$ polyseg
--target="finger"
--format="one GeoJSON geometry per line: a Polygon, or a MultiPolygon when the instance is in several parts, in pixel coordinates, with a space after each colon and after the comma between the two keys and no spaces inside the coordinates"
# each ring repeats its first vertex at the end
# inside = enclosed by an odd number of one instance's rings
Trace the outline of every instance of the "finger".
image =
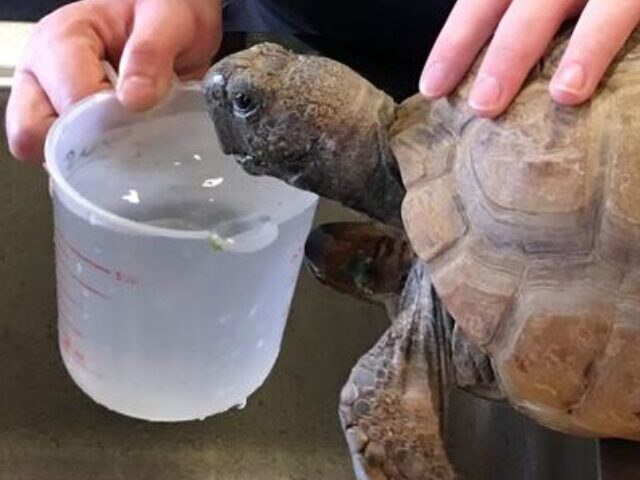
{"type": "Polygon", "coordinates": [[[15,73],[11,91],[6,110],[6,122],[7,137],[11,153],[18,159],[31,162],[42,161],[43,145],[47,132],[57,116],[53,107],[35,77],[31,72],[19,70],[15,73]]]}
{"type": "Polygon", "coordinates": [[[575,28],[566,51],[550,84],[550,93],[556,101],[566,104],[579,104],[588,99],[594,92],[611,62],[640,21],[640,2],[636,0],[591,0],[585,8],[575,28]]]}
{"type": "Polygon", "coordinates": [[[518,92],[532,67],[544,53],[551,40],[571,11],[575,8],[577,0],[558,0],[546,3],[545,8],[540,8],[538,2],[527,0],[515,0],[502,19],[488,48],[469,95],[469,105],[478,115],[492,117],[497,115],[506,109],[518,92]]]}
{"type": "Polygon", "coordinates": [[[419,85],[421,93],[428,98],[435,98],[448,94],[458,84],[473,62],[480,50],[489,39],[500,19],[510,4],[510,0],[459,0],[454,7],[434,45],[427,60],[419,85]]]}
{"type": "Polygon", "coordinates": [[[28,58],[25,63],[33,73],[47,95],[56,112],[62,113],[75,103],[89,95],[104,89],[111,88],[105,76],[101,61],[103,55],[101,43],[94,32],[87,28],[84,32],[71,33],[59,38],[52,36],[42,35],[39,40],[39,45],[35,45],[30,49],[28,58]]]}
{"type": "Polygon", "coordinates": [[[145,110],[156,104],[169,90],[174,73],[177,57],[198,42],[195,13],[188,2],[169,0],[146,0],[139,3],[136,8],[133,31],[125,47],[120,64],[120,80],[117,88],[119,98],[124,105],[135,110],[145,110]]]}

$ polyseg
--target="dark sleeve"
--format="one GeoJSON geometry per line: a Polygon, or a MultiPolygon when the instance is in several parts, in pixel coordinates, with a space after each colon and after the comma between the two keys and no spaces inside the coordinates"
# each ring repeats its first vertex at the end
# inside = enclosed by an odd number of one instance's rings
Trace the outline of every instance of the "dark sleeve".
{"type": "Polygon", "coordinates": [[[399,99],[416,92],[418,79],[425,59],[456,0],[231,0],[228,4],[234,29],[239,30],[280,32],[297,34],[322,53],[351,66],[380,87],[399,99]]]}
{"type": "Polygon", "coordinates": [[[71,0],[0,0],[0,20],[11,21],[36,21],[52,11],[66,4],[71,3],[71,0]]]}

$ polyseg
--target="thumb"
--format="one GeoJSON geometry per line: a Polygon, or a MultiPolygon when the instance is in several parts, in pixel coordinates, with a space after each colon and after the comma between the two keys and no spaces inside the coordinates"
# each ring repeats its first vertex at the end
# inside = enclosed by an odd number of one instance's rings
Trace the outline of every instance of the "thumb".
{"type": "Polygon", "coordinates": [[[137,3],[134,19],[133,30],[125,46],[120,62],[120,76],[116,90],[120,101],[125,107],[138,111],[149,109],[158,103],[169,91],[174,73],[174,64],[177,56],[192,45],[196,34],[196,21],[193,13],[188,7],[189,2],[166,0],[145,0],[137,3]]]}

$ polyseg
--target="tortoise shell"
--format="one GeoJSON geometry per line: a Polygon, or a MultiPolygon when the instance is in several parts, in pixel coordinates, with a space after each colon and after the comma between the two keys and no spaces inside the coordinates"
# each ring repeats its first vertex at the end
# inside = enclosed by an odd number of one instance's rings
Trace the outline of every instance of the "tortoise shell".
{"type": "Polygon", "coordinates": [[[490,355],[507,396],[516,407],[549,427],[580,434],[622,437],[640,440],[640,110],[633,107],[640,104],[640,34],[636,31],[609,70],[593,100],[577,108],[558,105],[548,95],[548,84],[568,39],[568,33],[561,35],[535,70],[506,114],[495,120],[475,118],[465,104],[474,70],[452,97],[428,103],[416,95],[401,104],[390,142],[408,190],[401,210],[406,231],[417,254],[427,262],[438,294],[463,331],[490,355]]]}

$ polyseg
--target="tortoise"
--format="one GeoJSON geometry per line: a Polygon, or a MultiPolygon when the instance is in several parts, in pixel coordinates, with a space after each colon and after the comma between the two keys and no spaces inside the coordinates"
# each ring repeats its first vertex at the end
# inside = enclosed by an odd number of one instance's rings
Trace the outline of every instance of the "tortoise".
{"type": "Polygon", "coordinates": [[[576,108],[557,104],[548,96],[548,84],[570,37],[570,27],[559,33],[507,111],[494,120],[475,116],[466,101],[479,59],[455,92],[445,98],[430,101],[417,94],[398,104],[351,68],[322,56],[297,54],[275,44],[261,44],[226,57],[212,67],[204,81],[204,95],[224,153],[234,155],[244,170],[253,175],[268,175],[339,202],[406,236],[416,257],[402,282],[404,290],[390,310],[392,324],[380,340],[356,365],[340,396],[340,414],[358,478],[456,479],[444,447],[442,433],[443,395],[449,388],[462,387],[490,398],[504,398],[516,409],[546,427],[581,436],[640,440],[640,161],[633,154],[640,151],[640,115],[633,105],[640,100],[640,32],[634,32],[607,72],[593,99],[576,108]]]}

